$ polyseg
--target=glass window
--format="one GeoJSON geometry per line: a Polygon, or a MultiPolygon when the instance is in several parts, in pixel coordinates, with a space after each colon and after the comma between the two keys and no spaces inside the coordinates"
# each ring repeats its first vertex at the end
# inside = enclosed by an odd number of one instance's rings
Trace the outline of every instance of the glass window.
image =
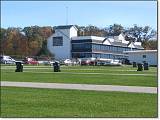
{"type": "Polygon", "coordinates": [[[114,46],[110,46],[110,51],[112,51],[113,47],[114,46]]]}
{"type": "Polygon", "coordinates": [[[115,53],[115,47],[114,45],[113,50],[115,53]]]}
{"type": "Polygon", "coordinates": [[[146,55],[141,56],[144,58],[146,58],[146,55]]]}
{"type": "Polygon", "coordinates": [[[111,57],[110,53],[109,55],[108,53],[108,59],[112,58],[111,57]]]}
{"type": "Polygon", "coordinates": [[[108,46],[104,46],[104,50],[108,50],[108,46]]]}
{"type": "Polygon", "coordinates": [[[110,51],[111,47],[112,46],[108,46],[108,50],[110,51]]]}
{"type": "Polygon", "coordinates": [[[85,44],[85,49],[91,49],[91,45],[89,44],[85,44]]]}
{"type": "Polygon", "coordinates": [[[53,46],[63,46],[63,37],[53,37],[53,46]]]}

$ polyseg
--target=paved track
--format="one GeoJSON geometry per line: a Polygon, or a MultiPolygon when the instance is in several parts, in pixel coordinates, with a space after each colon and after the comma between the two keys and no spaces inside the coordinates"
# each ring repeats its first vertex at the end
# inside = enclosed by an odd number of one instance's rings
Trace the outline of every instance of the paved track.
{"type": "Polygon", "coordinates": [[[43,88],[60,89],[69,89],[82,90],[86,90],[103,91],[113,91],[128,92],[145,93],[157,93],[157,87],[147,87],[131,86],[126,86],[110,85],[98,85],[82,84],[71,84],[55,83],[47,83],[25,82],[13,82],[5,81],[1,81],[1,86],[7,86],[18,87],[22,87],[39,88],[43,88]]]}

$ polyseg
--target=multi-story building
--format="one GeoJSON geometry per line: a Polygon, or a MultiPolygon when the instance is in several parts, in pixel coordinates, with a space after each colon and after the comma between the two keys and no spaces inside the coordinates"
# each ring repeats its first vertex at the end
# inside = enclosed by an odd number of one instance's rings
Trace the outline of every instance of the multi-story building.
{"type": "Polygon", "coordinates": [[[121,34],[117,36],[108,37],[88,36],[77,36],[77,32],[78,30],[75,26],[71,25],[66,25],[68,26],[57,26],[53,35],[48,38],[48,42],[47,46],[49,51],[54,54],[55,54],[55,59],[65,59],[70,58],[68,59],[77,58],[97,58],[116,59],[121,59],[126,57],[126,54],[123,53],[123,51],[130,51],[141,50],[145,49],[141,46],[141,42],[132,42],[126,41],[123,34],[121,34]]]}

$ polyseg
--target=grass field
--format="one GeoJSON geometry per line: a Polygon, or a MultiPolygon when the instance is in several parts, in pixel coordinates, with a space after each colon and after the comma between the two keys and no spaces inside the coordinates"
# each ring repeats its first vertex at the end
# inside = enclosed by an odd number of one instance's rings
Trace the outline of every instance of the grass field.
{"type": "MultiPolygon", "coordinates": [[[[124,92],[104,92],[72,90],[66,90],[44,89],[29,88],[7,87],[1,87],[1,117],[157,117],[157,105],[158,107],[157,98],[157,94],[130,93],[124,92]]],[[[1,68],[1,81],[11,81],[40,82],[63,83],[73,83],[90,84],[117,85],[140,86],[157,86],[157,68],[152,67],[147,71],[136,72],[136,68],[132,68],[132,66],[121,66],[117,67],[107,66],[61,66],[61,72],[57,73],[53,72],[53,68],[50,66],[24,66],[24,72],[20,73],[15,72],[15,66],[7,66],[3,65],[1,68]]]]}
{"type": "Polygon", "coordinates": [[[5,87],[1,87],[1,117],[157,117],[157,94],[145,94],[133,93],[113,92],[103,92],[89,91],[67,90],[40,89],[28,88],[5,87]]]}
{"type": "Polygon", "coordinates": [[[53,68],[50,66],[24,66],[24,72],[22,73],[16,73],[15,70],[15,66],[2,66],[1,69],[1,80],[6,81],[19,81],[32,82],[30,81],[37,82],[42,82],[63,83],[72,83],[89,84],[118,85],[139,86],[157,86],[157,68],[153,67],[152,67],[147,71],[136,71],[136,69],[131,66],[111,67],[113,66],[65,66],[61,67],[61,72],[57,73],[53,73],[53,68]]]}

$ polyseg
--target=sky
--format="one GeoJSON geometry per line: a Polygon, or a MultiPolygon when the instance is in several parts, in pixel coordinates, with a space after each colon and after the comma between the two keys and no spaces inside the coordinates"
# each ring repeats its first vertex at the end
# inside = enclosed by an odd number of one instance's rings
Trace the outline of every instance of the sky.
{"type": "Polygon", "coordinates": [[[157,2],[155,1],[58,1],[5,1],[1,1],[1,27],[3,28],[14,27],[20,27],[22,28],[28,26],[32,26],[36,25],[41,26],[51,26],[66,25],[68,24],[84,26],[90,25],[94,25],[98,27],[102,28],[106,27],[115,23],[120,24],[125,27],[132,27],[135,23],[139,26],[145,26],[147,25],[153,28],[153,29],[157,29],[157,2]]]}

